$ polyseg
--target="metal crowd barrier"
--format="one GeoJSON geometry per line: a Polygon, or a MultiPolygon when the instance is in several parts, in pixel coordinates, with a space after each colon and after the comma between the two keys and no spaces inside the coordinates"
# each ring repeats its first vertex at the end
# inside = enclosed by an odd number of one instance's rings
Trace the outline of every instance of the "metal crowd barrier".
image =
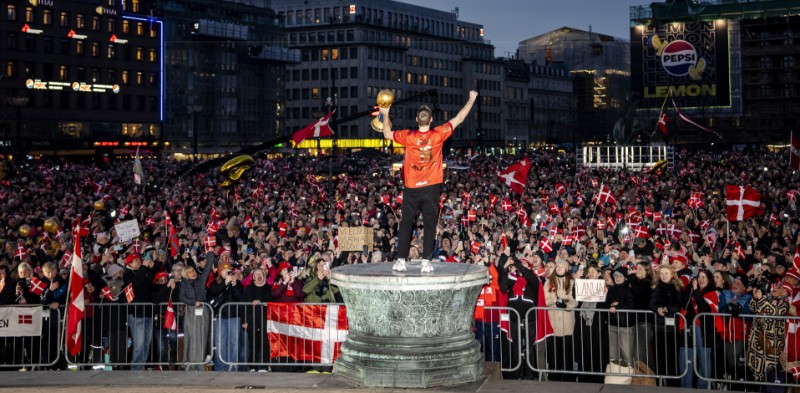
{"type": "Polygon", "coordinates": [[[48,306],[32,305],[2,305],[0,309],[0,330],[3,334],[0,338],[0,368],[14,368],[23,369],[43,368],[55,366],[59,359],[63,335],[61,321],[62,312],[60,308],[52,309],[48,306]],[[40,329],[35,329],[36,323],[40,323],[40,329]]]}
{"type": "Polygon", "coordinates": [[[694,372],[699,380],[706,381],[710,388],[729,390],[745,390],[748,385],[791,387],[800,387],[795,381],[792,371],[800,372],[800,369],[791,370],[800,366],[800,340],[796,340],[794,336],[800,326],[800,317],[749,314],[749,310],[744,310],[737,318],[728,313],[700,313],[693,319],[692,326],[701,326],[710,331],[706,332],[698,328],[701,334],[694,333],[694,372]],[[787,353],[790,349],[799,359],[787,359],[787,353]],[[720,323],[723,328],[719,331],[720,323]]]}
{"type": "Polygon", "coordinates": [[[494,362],[500,364],[502,372],[513,372],[519,370],[523,362],[523,351],[522,326],[519,322],[519,314],[514,308],[506,307],[486,306],[484,310],[484,321],[475,321],[475,329],[476,337],[479,342],[486,362],[494,362]]]}
{"type": "Polygon", "coordinates": [[[67,362],[72,365],[110,370],[114,367],[129,367],[133,370],[142,370],[146,368],[171,368],[176,369],[182,366],[188,370],[205,370],[205,365],[211,362],[212,346],[208,339],[213,336],[214,328],[212,321],[214,317],[212,308],[205,302],[198,307],[177,303],[172,304],[175,325],[165,325],[168,303],[156,304],[93,303],[85,305],[85,316],[82,323],[83,349],[74,356],[66,355],[67,362]]]}
{"type": "Polygon", "coordinates": [[[656,378],[663,384],[665,379],[680,379],[689,372],[688,358],[680,355],[681,344],[689,339],[685,329],[682,333],[677,327],[686,325],[685,317],[677,313],[673,319],[666,319],[657,327],[655,313],[648,310],[618,310],[613,314],[607,309],[578,308],[569,310],[553,307],[533,307],[525,314],[524,329],[526,333],[525,366],[537,373],[540,380],[561,381],[572,381],[577,380],[602,383],[606,376],[656,378]],[[542,315],[546,312],[551,323],[552,333],[544,330],[544,325],[536,322],[537,315],[542,315]]]}
{"type": "Polygon", "coordinates": [[[332,303],[246,303],[228,303],[221,306],[215,323],[216,331],[214,338],[216,352],[214,360],[215,370],[226,370],[233,371],[251,368],[261,371],[268,367],[275,371],[303,371],[309,367],[318,367],[326,371],[332,366],[347,335],[347,322],[344,304],[332,303]]]}

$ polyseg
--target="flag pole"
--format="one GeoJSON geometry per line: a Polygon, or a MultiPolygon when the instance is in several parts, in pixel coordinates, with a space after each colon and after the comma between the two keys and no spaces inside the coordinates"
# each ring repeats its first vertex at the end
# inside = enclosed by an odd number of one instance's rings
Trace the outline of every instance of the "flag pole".
{"type": "Polygon", "coordinates": [[[662,103],[661,109],[660,110],[658,119],[656,123],[653,131],[651,134],[651,138],[653,137],[658,129],[660,120],[661,120],[661,115],[662,115],[666,104],[668,99],[671,94],[672,87],[670,86],[666,95],[662,103]]]}

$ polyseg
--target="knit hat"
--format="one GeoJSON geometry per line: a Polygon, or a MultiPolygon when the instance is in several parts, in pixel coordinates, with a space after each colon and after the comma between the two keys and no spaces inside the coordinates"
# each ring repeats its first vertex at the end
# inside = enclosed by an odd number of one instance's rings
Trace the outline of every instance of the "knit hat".
{"type": "Polygon", "coordinates": [[[800,281],[800,272],[796,269],[794,267],[790,267],[785,273],[785,276],[790,276],[794,278],[799,281],[800,281]]]}
{"type": "Polygon", "coordinates": [[[106,269],[106,273],[107,275],[112,277],[123,271],[124,269],[123,267],[117,264],[110,264],[106,269]]]}
{"type": "Polygon", "coordinates": [[[138,259],[141,261],[141,257],[140,255],[136,253],[132,253],[127,256],[125,260],[125,264],[126,266],[130,264],[135,260],[138,259]]]}
{"type": "Polygon", "coordinates": [[[288,262],[284,261],[282,262],[280,262],[278,266],[278,270],[279,272],[284,269],[292,269],[292,265],[288,262]]]}
{"type": "Polygon", "coordinates": [[[153,281],[154,285],[159,279],[164,278],[169,278],[169,276],[166,272],[162,271],[160,271],[155,274],[153,281]]]}

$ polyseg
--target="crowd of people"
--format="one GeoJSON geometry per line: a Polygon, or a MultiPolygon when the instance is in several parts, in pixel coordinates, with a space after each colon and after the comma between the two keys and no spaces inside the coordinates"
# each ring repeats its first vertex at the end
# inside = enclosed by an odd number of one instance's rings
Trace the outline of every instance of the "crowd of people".
{"type": "MultiPolygon", "coordinates": [[[[769,367],[791,370],[800,363],[800,348],[794,347],[794,325],[746,315],[794,316],[800,296],[800,262],[795,257],[800,219],[797,203],[798,174],[788,169],[783,156],[755,149],[744,151],[677,151],[673,169],[656,172],[577,168],[573,156],[544,149],[516,154],[451,157],[445,175],[435,237],[435,257],[441,262],[480,264],[490,268],[497,295],[481,296],[482,306],[498,306],[502,298],[522,316],[538,303],[540,285],[547,306],[562,309],[548,313],[554,335],[546,340],[553,349],[530,363],[551,370],[574,370],[573,365],[602,373],[609,359],[587,359],[585,352],[562,355],[589,339],[593,345],[622,349],[618,355],[628,362],[644,359],[659,374],[679,376],[696,342],[698,369],[705,377],[731,375],[727,367],[744,366],[753,380],[764,380],[769,367]],[[766,211],[756,218],[729,222],[726,218],[725,184],[748,185],[759,191],[766,211]],[[605,278],[608,288],[607,301],[588,304],[574,300],[574,278],[605,278]],[[512,192],[497,176],[498,172],[525,157],[533,165],[523,193],[512,192]],[[690,327],[675,324],[675,313],[690,323],[697,314],[715,311],[731,314],[690,327]],[[720,362],[710,348],[729,348],[730,361],[720,362]],[[615,205],[596,198],[602,188],[616,197],[615,205]],[[634,310],[651,312],[652,318],[631,317],[634,310]],[[653,353],[674,358],[652,363],[653,353]],[[693,332],[686,341],[675,330],[693,332]],[[653,344],[667,346],[658,352],[653,344]]],[[[30,161],[12,166],[0,184],[0,304],[42,304],[55,309],[65,304],[73,221],[88,220],[89,234],[82,242],[87,303],[129,305],[102,319],[117,325],[97,328],[100,337],[87,339],[87,348],[131,339],[130,350],[111,353],[113,363],[131,363],[134,370],[152,362],[155,355],[174,348],[173,339],[157,319],[168,301],[183,303],[184,361],[200,364],[209,352],[209,314],[194,310],[228,303],[341,302],[338,290],[329,284],[330,270],[345,264],[390,262],[396,257],[402,178],[391,166],[399,157],[328,158],[292,156],[260,157],[233,187],[221,188],[218,168],[185,176],[191,162],[144,160],[145,184],[134,185],[130,161],[114,161],[103,165],[57,160],[30,161]],[[374,227],[373,249],[350,253],[338,250],[337,229],[348,226],[374,227]],[[119,242],[114,223],[136,218],[142,235],[127,242],[119,242]],[[43,291],[30,290],[33,278],[44,283],[43,291]],[[136,294],[129,303],[125,288],[136,294]]],[[[253,364],[270,361],[261,318],[241,316],[223,307],[214,326],[220,330],[213,368],[228,371],[231,359],[253,364]]],[[[508,340],[495,333],[500,320],[495,312],[481,312],[476,324],[482,342],[508,340]]],[[[425,235],[420,216],[413,234],[409,259],[419,258],[425,235]]],[[[704,380],[689,370],[676,384],[704,387],[704,380]]],[[[527,363],[511,377],[535,377],[527,363]]],[[[535,341],[534,332],[527,332],[522,340],[535,341]]]]}

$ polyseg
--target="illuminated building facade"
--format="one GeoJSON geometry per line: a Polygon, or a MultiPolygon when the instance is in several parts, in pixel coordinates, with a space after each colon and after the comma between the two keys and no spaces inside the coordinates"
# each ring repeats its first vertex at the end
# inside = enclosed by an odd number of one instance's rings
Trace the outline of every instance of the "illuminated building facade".
{"type": "Polygon", "coordinates": [[[156,147],[161,137],[161,123],[164,117],[163,95],[164,90],[162,21],[150,16],[142,1],[103,0],[99,1],[38,0],[34,1],[0,1],[0,109],[0,153],[89,154],[108,152],[107,147],[132,148],[137,145],[156,147]]]}
{"type": "MultiPolygon", "coordinates": [[[[349,2],[334,0],[310,0],[306,1],[274,0],[271,5],[284,18],[290,47],[299,49],[302,54],[301,64],[287,68],[286,78],[287,104],[286,122],[288,130],[295,131],[301,129],[326,113],[333,103],[337,108],[336,118],[342,118],[373,108],[379,90],[391,89],[398,101],[433,89],[439,94],[435,97],[427,96],[418,101],[395,106],[392,113],[394,128],[414,128],[416,111],[421,104],[427,104],[441,111],[435,114],[434,122],[442,122],[453,117],[464,104],[471,89],[480,90],[480,98],[466,121],[453,136],[451,147],[499,146],[503,145],[501,92],[503,63],[493,57],[494,48],[483,36],[483,26],[458,20],[457,11],[447,12],[386,0],[353,0],[349,2]]],[[[378,135],[368,126],[372,118],[368,116],[338,126],[334,131],[337,138],[374,138],[378,135]]]]}
{"type": "Polygon", "coordinates": [[[624,39],[568,27],[563,27],[547,33],[521,41],[518,48],[518,56],[521,60],[545,67],[565,68],[570,71],[574,81],[574,92],[576,103],[576,132],[579,140],[603,140],[610,132],[614,124],[625,113],[630,93],[630,55],[629,42],[624,39]]]}
{"type": "MultiPolygon", "coordinates": [[[[667,90],[672,89],[678,106],[686,116],[695,122],[720,134],[726,143],[788,144],[790,131],[797,132],[798,122],[795,115],[800,109],[800,9],[795,1],[780,0],[737,2],[710,0],[701,4],[661,2],[643,6],[631,7],[632,43],[638,44],[639,48],[632,47],[632,53],[638,55],[640,61],[632,61],[633,76],[643,76],[640,88],[652,98],[643,113],[655,120],[667,90]],[[675,74],[682,64],[662,55],[680,40],[689,42],[699,58],[689,62],[694,73],[671,75],[667,78],[648,79],[649,74],[655,73],[660,65],[665,72],[675,74]],[[704,52],[715,49],[713,43],[707,43],[712,31],[718,33],[716,40],[725,40],[726,47],[709,54],[704,52]],[[699,27],[706,29],[699,40],[690,35],[682,38],[681,33],[699,27]],[[647,57],[650,52],[657,52],[660,47],[662,56],[652,61],[647,57]],[[652,35],[658,35],[659,39],[654,45],[652,35]]],[[[715,143],[717,137],[685,122],[675,121],[670,126],[678,141],[715,143]]]]}
{"type": "Polygon", "coordinates": [[[299,51],[287,49],[281,20],[273,10],[268,0],[157,0],[153,2],[159,16],[165,20],[165,34],[168,44],[165,53],[166,61],[167,85],[165,130],[168,140],[174,142],[174,153],[193,153],[196,147],[199,153],[217,153],[225,151],[238,151],[241,147],[262,143],[286,135],[284,97],[286,87],[284,77],[287,64],[294,64],[300,61],[299,51]]]}

